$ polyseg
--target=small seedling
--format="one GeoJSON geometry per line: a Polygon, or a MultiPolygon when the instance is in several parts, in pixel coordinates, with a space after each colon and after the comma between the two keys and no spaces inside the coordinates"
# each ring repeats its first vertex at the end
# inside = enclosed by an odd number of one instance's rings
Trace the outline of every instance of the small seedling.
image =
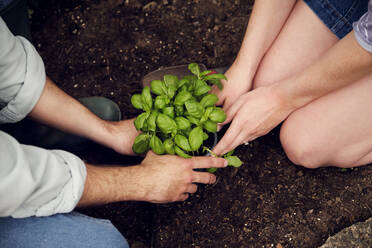
{"type": "MultiPolygon", "coordinates": [[[[196,155],[201,155],[206,151],[213,154],[209,148],[202,146],[209,137],[209,133],[213,133],[217,132],[217,124],[226,121],[226,114],[222,108],[215,106],[219,98],[214,94],[209,93],[214,84],[222,91],[223,86],[220,80],[223,79],[227,80],[225,76],[208,70],[204,71],[200,71],[198,64],[192,62],[188,67],[192,74],[185,76],[181,79],[174,75],[165,75],[163,80],[153,80],[149,86],[144,87],[141,94],[134,94],[131,99],[132,105],[137,109],[144,110],[134,121],[136,129],[143,132],[136,137],[132,148],[135,153],[140,154],[146,153],[150,149],[157,154],[166,154],[177,155],[186,158],[190,158],[196,155]]],[[[239,167],[243,164],[237,156],[232,156],[232,151],[223,156],[231,166],[239,167]]]]}

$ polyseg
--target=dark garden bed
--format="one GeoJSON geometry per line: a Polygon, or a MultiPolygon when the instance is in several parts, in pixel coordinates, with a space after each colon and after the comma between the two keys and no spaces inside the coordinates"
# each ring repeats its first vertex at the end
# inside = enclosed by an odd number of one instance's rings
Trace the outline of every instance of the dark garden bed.
{"type": "MultiPolygon", "coordinates": [[[[240,146],[236,152],[245,163],[240,169],[228,168],[217,172],[218,182],[211,186],[200,186],[198,192],[183,203],[160,205],[133,202],[112,204],[83,210],[88,215],[110,219],[134,247],[316,247],[324,243],[327,237],[352,224],[372,216],[372,165],[345,171],[335,168],[309,170],[293,165],[286,157],[280,145],[277,129],[247,146],[240,146]]],[[[228,66],[237,54],[251,10],[252,0],[160,0],[152,2],[148,0],[67,1],[57,0],[32,0],[31,5],[33,42],[44,59],[48,75],[64,90],[75,97],[98,95],[107,97],[117,102],[125,119],[133,117],[139,112],[130,106],[130,96],[140,91],[140,81],[145,74],[160,67],[195,62],[204,63],[208,68],[228,66]]],[[[92,146],[91,150],[79,153],[82,158],[92,163],[134,164],[140,162],[139,158],[121,156],[99,146],[92,146]]]]}

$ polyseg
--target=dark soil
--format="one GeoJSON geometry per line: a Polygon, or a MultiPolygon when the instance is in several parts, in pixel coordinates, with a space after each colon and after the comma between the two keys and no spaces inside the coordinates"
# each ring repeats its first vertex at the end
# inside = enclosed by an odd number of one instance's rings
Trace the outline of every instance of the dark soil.
{"type": "MultiPolygon", "coordinates": [[[[198,192],[183,203],[160,205],[138,202],[125,202],[82,210],[88,215],[110,219],[134,247],[316,247],[322,244],[327,237],[352,224],[372,216],[372,195],[371,191],[372,165],[344,171],[336,168],[309,170],[292,164],[286,157],[280,145],[277,129],[247,146],[238,147],[237,153],[245,164],[239,169],[229,168],[217,171],[218,182],[211,186],[200,186],[198,192]]],[[[104,1],[92,0],[82,1],[32,0],[31,5],[33,41],[44,60],[48,75],[64,90],[75,97],[98,95],[107,97],[117,102],[125,119],[133,117],[138,113],[130,104],[130,96],[140,91],[140,81],[145,74],[160,67],[195,62],[203,63],[209,68],[227,66],[231,63],[238,52],[251,9],[252,0],[160,0],[152,2],[148,0],[110,0],[104,1]]],[[[130,164],[139,163],[141,159],[122,156],[100,146],[92,146],[91,150],[78,154],[90,163],[111,163],[130,164]]]]}

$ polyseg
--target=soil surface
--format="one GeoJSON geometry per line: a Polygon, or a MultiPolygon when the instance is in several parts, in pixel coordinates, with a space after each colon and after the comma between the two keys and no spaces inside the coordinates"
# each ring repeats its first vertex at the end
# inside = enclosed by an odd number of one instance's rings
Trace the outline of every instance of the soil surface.
{"type": "MultiPolygon", "coordinates": [[[[220,170],[216,173],[218,180],[216,184],[209,186],[200,186],[198,192],[182,203],[158,205],[139,202],[125,202],[87,209],[81,211],[91,216],[110,219],[134,247],[318,247],[331,235],[352,224],[372,217],[372,165],[346,170],[335,168],[326,168],[311,170],[296,166],[288,160],[280,145],[277,128],[270,133],[246,146],[240,146],[236,152],[245,163],[240,169],[230,168],[220,170]]],[[[145,74],[160,67],[184,64],[191,62],[203,63],[209,68],[224,66],[231,64],[239,49],[252,7],[252,0],[160,0],[152,2],[148,0],[110,0],[104,1],[92,0],[82,1],[30,0],[33,41],[45,62],[47,73],[62,89],[76,98],[95,95],[108,97],[119,104],[124,118],[134,117],[138,112],[130,104],[131,95],[141,90],[140,81],[145,74]]],[[[133,158],[119,155],[95,144],[91,149],[77,154],[90,163],[134,164],[140,162],[141,158],[133,158]]]]}

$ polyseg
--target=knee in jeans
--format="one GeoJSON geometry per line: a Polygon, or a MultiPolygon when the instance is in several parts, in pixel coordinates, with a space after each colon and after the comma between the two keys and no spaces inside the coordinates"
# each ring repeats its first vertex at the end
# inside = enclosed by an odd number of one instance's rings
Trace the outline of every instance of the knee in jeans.
{"type": "Polygon", "coordinates": [[[94,230],[95,234],[93,234],[95,237],[97,242],[95,247],[110,248],[129,248],[129,246],[126,240],[116,228],[111,224],[105,224],[94,230]]]}

